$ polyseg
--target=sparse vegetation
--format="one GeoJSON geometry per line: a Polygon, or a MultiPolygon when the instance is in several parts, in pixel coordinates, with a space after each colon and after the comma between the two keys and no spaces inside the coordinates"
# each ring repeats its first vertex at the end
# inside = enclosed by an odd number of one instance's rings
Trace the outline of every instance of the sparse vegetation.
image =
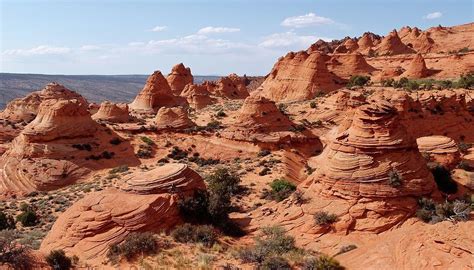
{"type": "Polygon", "coordinates": [[[12,216],[7,214],[2,211],[0,211],[0,231],[5,230],[11,229],[15,229],[15,222],[13,217],[12,216]]]}
{"type": "Polygon", "coordinates": [[[396,188],[401,186],[402,185],[402,181],[403,179],[399,172],[395,170],[390,170],[388,174],[388,181],[390,186],[396,188]]]}
{"type": "Polygon", "coordinates": [[[261,265],[259,269],[266,270],[291,270],[291,267],[289,263],[283,258],[279,256],[273,256],[275,257],[270,257],[265,259],[261,265]]]}
{"type": "Polygon", "coordinates": [[[446,220],[459,221],[465,221],[469,219],[471,208],[471,203],[468,199],[462,200],[458,199],[451,202],[447,201],[443,203],[435,203],[432,199],[424,198],[420,198],[418,201],[419,208],[416,213],[417,217],[425,222],[433,224],[446,220]]]}
{"type": "Polygon", "coordinates": [[[314,214],[314,219],[316,224],[322,226],[330,225],[331,224],[337,221],[338,218],[337,215],[323,211],[319,211],[314,214]]]}
{"type": "Polygon", "coordinates": [[[30,253],[30,250],[25,246],[20,244],[16,239],[17,237],[15,232],[11,230],[4,230],[0,232],[0,264],[3,264],[3,266],[9,266],[14,269],[25,270],[32,269],[33,263],[33,258],[30,253]]]}
{"type": "Polygon", "coordinates": [[[155,238],[152,233],[146,232],[142,233],[132,233],[128,235],[122,243],[110,246],[109,251],[107,257],[113,262],[117,261],[121,256],[125,257],[129,261],[135,258],[139,255],[146,255],[155,254],[158,250],[158,246],[155,238]]]}
{"type": "Polygon", "coordinates": [[[217,117],[221,118],[227,116],[225,112],[223,110],[219,110],[216,114],[217,117]]]}
{"type": "Polygon", "coordinates": [[[143,141],[143,142],[149,146],[154,146],[155,144],[155,142],[151,139],[149,137],[143,136],[139,138],[143,141]]]}
{"type": "Polygon", "coordinates": [[[119,145],[122,141],[118,138],[114,138],[110,140],[109,143],[113,145],[119,145]]]}
{"type": "Polygon", "coordinates": [[[279,178],[281,179],[276,179],[271,183],[270,184],[271,190],[264,194],[264,197],[278,201],[281,201],[287,198],[296,190],[296,186],[294,184],[283,178],[279,178]]]}
{"type": "Polygon", "coordinates": [[[304,263],[302,269],[305,270],[343,270],[346,269],[342,266],[340,264],[337,260],[332,257],[325,255],[320,255],[319,257],[307,259],[304,263]]]}
{"type": "Polygon", "coordinates": [[[34,226],[39,223],[39,218],[36,213],[34,209],[30,205],[24,204],[23,203],[20,207],[21,212],[16,218],[16,220],[20,222],[24,227],[29,227],[34,226]]]}
{"type": "Polygon", "coordinates": [[[172,231],[171,235],[175,241],[183,243],[201,243],[207,247],[212,247],[217,240],[217,234],[212,226],[206,225],[192,225],[188,223],[178,226],[172,231]]]}
{"type": "Polygon", "coordinates": [[[359,86],[363,86],[367,85],[370,81],[370,77],[368,76],[358,75],[354,75],[352,76],[351,76],[347,85],[347,87],[359,86]]]}
{"type": "Polygon", "coordinates": [[[264,149],[260,151],[259,152],[257,155],[259,157],[264,157],[271,154],[271,151],[266,149],[264,149]]]}
{"type": "Polygon", "coordinates": [[[55,270],[66,270],[71,269],[72,265],[72,260],[65,254],[64,250],[52,250],[46,257],[46,262],[55,270]]]}
{"type": "Polygon", "coordinates": [[[313,109],[317,108],[317,105],[315,101],[311,101],[310,104],[310,108],[314,108],[313,109]]]}
{"type": "Polygon", "coordinates": [[[114,174],[127,172],[129,169],[130,168],[126,165],[123,165],[116,167],[110,170],[109,173],[110,174],[114,174]]]}

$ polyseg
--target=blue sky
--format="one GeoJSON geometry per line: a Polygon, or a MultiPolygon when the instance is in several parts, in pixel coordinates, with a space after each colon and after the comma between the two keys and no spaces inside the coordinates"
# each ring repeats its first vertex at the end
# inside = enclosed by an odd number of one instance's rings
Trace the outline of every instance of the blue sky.
{"type": "Polygon", "coordinates": [[[276,60],[288,52],[305,49],[318,39],[338,39],[348,36],[360,36],[365,30],[384,35],[394,28],[398,29],[404,25],[417,26],[423,29],[440,24],[450,26],[474,21],[473,0],[408,0],[404,1],[384,0],[360,0],[346,1],[336,0],[318,1],[288,0],[181,1],[121,0],[86,1],[0,0],[0,22],[1,26],[0,47],[0,72],[59,74],[149,74],[156,69],[167,73],[175,63],[181,62],[190,67],[195,75],[224,75],[232,72],[251,75],[264,75],[269,72],[276,60]]]}

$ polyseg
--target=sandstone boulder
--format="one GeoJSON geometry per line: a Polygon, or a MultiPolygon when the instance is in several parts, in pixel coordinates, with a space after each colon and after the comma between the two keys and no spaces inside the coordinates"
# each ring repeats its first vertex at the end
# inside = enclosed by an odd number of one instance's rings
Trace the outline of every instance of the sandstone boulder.
{"type": "Polygon", "coordinates": [[[215,99],[210,96],[210,92],[207,89],[206,85],[187,84],[189,85],[186,85],[181,93],[181,96],[185,98],[192,108],[199,110],[215,102],[215,99]]]}
{"type": "Polygon", "coordinates": [[[126,122],[130,121],[131,118],[129,114],[128,105],[126,104],[117,104],[110,102],[106,101],[102,103],[101,104],[99,110],[91,117],[95,120],[97,120],[104,121],[114,123],[119,123],[126,122]]]}
{"type": "Polygon", "coordinates": [[[194,126],[194,123],[189,119],[188,114],[186,109],[181,107],[176,107],[168,108],[162,107],[164,108],[160,108],[155,118],[154,123],[158,130],[167,129],[183,129],[188,128],[194,126]]]}
{"type": "Polygon", "coordinates": [[[173,67],[171,72],[166,78],[169,85],[174,95],[180,95],[182,91],[187,84],[192,84],[193,82],[193,76],[191,73],[191,69],[188,67],[186,67],[181,63],[174,66],[173,67]]]}
{"type": "Polygon", "coordinates": [[[205,84],[209,92],[216,96],[231,99],[244,99],[249,96],[249,94],[246,88],[246,84],[244,79],[240,77],[236,74],[231,74],[228,76],[220,78],[217,82],[206,82],[205,84]]]}

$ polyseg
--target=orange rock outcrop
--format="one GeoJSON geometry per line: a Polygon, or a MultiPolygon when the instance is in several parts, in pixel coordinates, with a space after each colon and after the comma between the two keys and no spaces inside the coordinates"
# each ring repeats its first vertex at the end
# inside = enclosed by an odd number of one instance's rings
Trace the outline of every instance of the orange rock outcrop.
{"type": "Polygon", "coordinates": [[[383,38],[381,42],[377,47],[375,51],[380,55],[392,55],[405,54],[414,53],[414,50],[410,48],[402,42],[396,30],[391,31],[386,37],[383,38]]]}
{"type": "Polygon", "coordinates": [[[430,75],[430,71],[429,70],[426,66],[425,60],[421,54],[416,54],[416,55],[411,61],[405,72],[400,76],[412,79],[417,79],[426,77],[430,75]]]}
{"type": "Polygon", "coordinates": [[[174,95],[180,95],[182,91],[185,87],[188,84],[192,84],[194,80],[193,81],[193,76],[189,67],[186,67],[181,63],[174,66],[173,67],[170,74],[169,73],[166,79],[174,95]]]}
{"type": "Polygon", "coordinates": [[[101,104],[99,110],[91,117],[95,120],[97,120],[104,121],[114,123],[121,123],[130,121],[131,118],[129,114],[128,105],[126,104],[117,104],[110,102],[106,101],[102,103],[101,104]]]}
{"type": "Polygon", "coordinates": [[[359,53],[354,53],[352,54],[334,54],[331,58],[328,63],[328,67],[331,72],[342,78],[349,78],[353,75],[368,75],[375,71],[376,69],[367,63],[363,55],[359,53]]]}
{"type": "Polygon", "coordinates": [[[181,93],[181,96],[185,98],[191,107],[199,110],[215,102],[215,99],[210,96],[211,95],[209,91],[207,89],[206,85],[187,84],[181,93]]]}
{"type": "Polygon", "coordinates": [[[154,123],[158,130],[165,129],[182,129],[191,127],[195,125],[189,118],[186,108],[178,107],[167,108],[163,107],[164,108],[160,108],[155,118],[154,123]]]}
{"type": "Polygon", "coordinates": [[[231,74],[228,76],[220,78],[217,82],[205,82],[204,84],[209,92],[216,96],[231,99],[244,99],[249,96],[249,94],[246,88],[245,80],[236,74],[231,74]]]}

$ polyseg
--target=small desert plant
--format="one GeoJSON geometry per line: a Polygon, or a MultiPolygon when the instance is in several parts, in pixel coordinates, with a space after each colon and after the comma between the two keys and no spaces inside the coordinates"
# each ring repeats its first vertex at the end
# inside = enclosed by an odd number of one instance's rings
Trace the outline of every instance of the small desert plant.
{"type": "Polygon", "coordinates": [[[264,149],[260,151],[259,152],[257,155],[259,157],[263,157],[271,154],[271,152],[269,150],[265,149],[264,149]]]}
{"type": "Polygon", "coordinates": [[[444,220],[448,220],[465,221],[469,219],[471,209],[470,202],[465,200],[456,200],[451,202],[447,201],[446,202],[437,204],[433,200],[426,198],[420,198],[418,202],[419,208],[416,213],[417,217],[425,222],[430,223],[436,223],[444,220]]]}
{"type": "Polygon", "coordinates": [[[16,240],[17,237],[14,231],[10,230],[4,230],[0,232],[0,265],[9,266],[15,269],[23,270],[32,269],[33,263],[33,258],[30,253],[30,250],[23,245],[19,244],[16,240]]]}
{"type": "Polygon", "coordinates": [[[65,254],[64,250],[52,250],[46,257],[46,262],[55,270],[67,270],[71,268],[72,267],[72,263],[71,258],[65,255],[65,254]]]}
{"type": "Polygon", "coordinates": [[[224,117],[227,116],[225,112],[221,110],[219,110],[216,114],[216,116],[220,118],[220,117],[224,117]]]}
{"type": "Polygon", "coordinates": [[[132,233],[126,237],[122,243],[113,245],[111,246],[107,255],[111,261],[116,261],[120,256],[124,256],[127,260],[131,260],[140,254],[143,255],[148,255],[156,253],[158,249],[158,246],[155,238],[152,233],[146,232],[144,233],[132,233]]]}
{"type": "Polygon", "coordinates": [[[307,259],[304,263],[302,269],[305,270],[344,270],[345,268],[335,259],[326,255],[321,255],[319,256],[320,257],[307,259]]]}
{"type": "Polygon", "coordinates": [[[306,198],[301,190],[296,190],[293,194],[293,198],[296,204],[301,205],[307,202],[308,200],[308,198],[306,198]]]}
{"type": "Polygon", "coordinates": [[[370,80],[370,78],[369,76],[355,75],[350,77],[349,82],[347,85],[347,87],[358,86],[363,86],[368,84],[370,80]]]}
{"type": "Polygon", "coordinates": [[[310,103],[310,108],[314,108],[312,109],[317,108],[317,106],[316,102],[312,101],[310,103]]]}
{"type": "Polygon", "coordinates": [[[314,219],[316,224],[322,226],[331,224],[337,221],[337,215],[328,213],[329,212],[323,211],[319,211],[314,214],[314,219]]]}
{"type": "Polygon", "coordinates": [[[110,170],[109,173],[110,174],[114,174],[127,172],[129,169],[130,168],[126,165],[123,165],[116,167],[110,170]]]}
{"type": "Polygon", "coordinates": [[[17,214],[16,220],[20,222],[23,226],[28,227],[34,226],[39,223],[39,219],[34,209],[30,206],[26,204],[22,204],[20,207],[21,212],[18,216],[17,214]]]}
{"type": "Polygon", "coordinates": [[[3,212],[0,212],[0,231],[10,229],[15,229],[15,222],[12,216],[7,214],[3,212]]]}
{"type": "Polygon", "coordinates": [[[144,136],[143,135],[140,139],[145,143],[150,146],[151,146],[155,145],[154,141],[148,137],[144,136]]]}
{"type": "Polygon", "coordinates": [[[466,154],[471,146],[471,145],[462,141],[458,143],[458,148],[461,153],[466,154]]]}
{"type": "Polygon", "coordinates": [[[264,270],[291,270],[291,267],[287,261],[283,258],[279,256],[273,256],[275,257],[270,257],[265,259],[262,263],[259,269],[264,270]]]}
{"type": "Polygon", "coordinates": [[[119,145],[122,141],[118,138],[114,138],[110,140],[109,143],[113,145],[119,145]]]}
{"type": "Polygon", "coordinates": [[[172,231],[171,235],[177,242],[186,243],[201,243],[207,247],[212,247],[217,240],[217,234],[212,226],[204,225],[192,225],[187,223],[182,225],[178,226],[172,231]]]}
{"type": "Polygon", "coordinates": [[[180,147],[174,146],[171,151],[167,156],[169,158],[171,158],[175,160],[181,160],[187,157],[188,156],[188,152],[179,148],[180,147]]]}
{"type": "Polygon", "coordinates": [[[270,184],[271,190],[269,196],[273,199],[277,201],[281,201],[287,198],[288,197],[296,190],[296,186],[294,184],[283,178],[279,178],[281,179],[276,179],[271,183],[270,184]]]}
{"type": "Polygon", "coordinates": [[[399,187],[402,185],[402,181],[403,179],[399,172],[395,170],[390,170],[388,174],[388,181],[390,186],[395,187],[399,187]]]}

